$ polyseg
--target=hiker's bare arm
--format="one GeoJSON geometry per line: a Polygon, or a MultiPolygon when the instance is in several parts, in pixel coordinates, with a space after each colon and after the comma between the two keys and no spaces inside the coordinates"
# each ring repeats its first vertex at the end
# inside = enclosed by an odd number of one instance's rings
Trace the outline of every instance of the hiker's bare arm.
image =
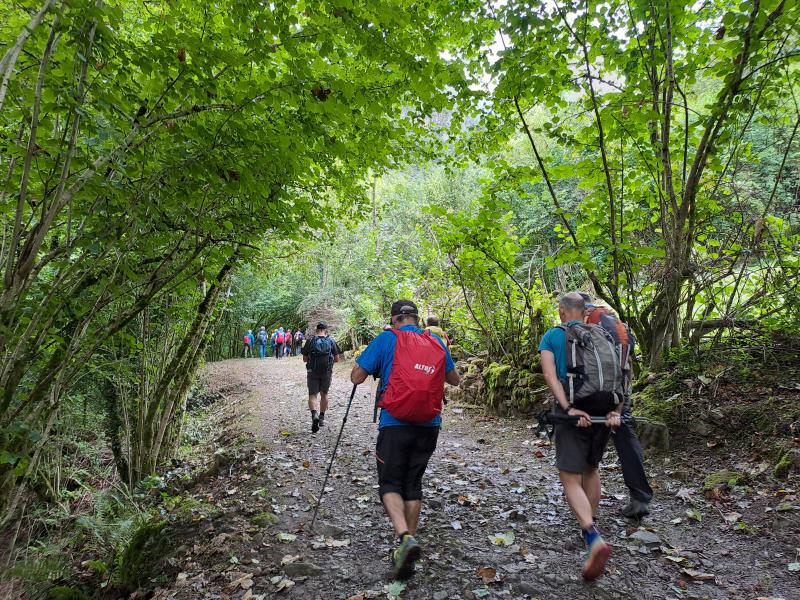
{"type": "Polygon", "coordinates": [[[308,355],[302,355],[302,358],[304,363],[308,363],[309,357],[308,359],[308,355]]]}
{"type": "Polygon", "coordinates": [[[368,377],[368,372],[359,366],[355,364],[351,372],[351,382],[356,385],[363,383],[368,377]]]}
{"type": "Polygon", "coordinates": [[[542,370],[545,380],[559,405],[568,415],[580,417],[577,426],[582,427],[587,427],[591,426],[590,416],[585,412],[571,407],[558,377],[553,352],[546,350],[541,350],[541,364],[542,370]]]}
{"type": "Polygon", "coordinates": [[[558,403],[566,413],[570,407],[557,373],[554,354],[548,350],[542,350],[540,362],[545,381],[558,403]]]}
{"type": "Polygon", "coordinates": [[[334,354],[334,363],[335,363],[339,362],[340,358],[340,355],[338,354],[334,354]]]}
{"type": "Polygon", "coordinates": [[[456,369],[452,369],[452,370],[446,373],[446,377],[445,379],[448,384],[455,386],[459,385],[461,379],[460,375],[456,369]]]}

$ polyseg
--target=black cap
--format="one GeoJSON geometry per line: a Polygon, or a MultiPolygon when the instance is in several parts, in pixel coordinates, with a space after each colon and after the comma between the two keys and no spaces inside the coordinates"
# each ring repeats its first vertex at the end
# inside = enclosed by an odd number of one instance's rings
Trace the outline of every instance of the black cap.
{"type": "Polygon", "coordinates": [[[394,302],[391,308],[391,316],[408,315],[418,315],[418,309],[415,303],[409,300],[399,300],[394,302]]]}
{"type": "Polygon", "coordinates": [[[316,326],[316,330],[327,330],[328,328],[327,324],[323,321],[319,321],[316,326]]]}

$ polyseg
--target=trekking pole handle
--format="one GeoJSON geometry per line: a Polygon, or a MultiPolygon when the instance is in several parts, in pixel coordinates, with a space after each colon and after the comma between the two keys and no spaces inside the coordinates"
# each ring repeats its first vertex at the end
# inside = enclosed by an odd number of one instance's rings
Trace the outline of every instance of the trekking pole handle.
{"type": "MultiPolygon", "coordinates": [[[[553,425],[562,424],[577,424],[580,419],[578,415],[571,415],[555,413],[542,413],[539,417],[540,424],[549,424],[553,425]]],[[[629,415],[620,415],[620,421],[628,424],[645,423],[649,422],[648,418],[640,417],[636,417],[629,415]]],[[[590,420],[592,424],[606,424],[607,417],[600,416],[591,416],[590,420]]]]}

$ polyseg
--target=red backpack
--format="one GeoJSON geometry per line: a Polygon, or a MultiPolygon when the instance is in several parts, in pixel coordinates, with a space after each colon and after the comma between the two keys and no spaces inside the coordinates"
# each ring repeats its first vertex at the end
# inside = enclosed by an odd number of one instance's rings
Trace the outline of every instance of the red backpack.
{"type": "Polygon", "coordinates": [[[428,422],[441,413],[444,394],[446,359],[446,353],[439,341],[427,332],[421,334],[411,331],[391,330],[396,337],[396,343],[389,382],[382,396],[379,406],[387,411],[396,419],[419,424],[428,422]]]}
{"type": "Polygon", "coordinates": [[[284,333],[279,332],[277,335],[276,339],[276,343],[279,344],[283,344],[284,342],[284,333]]]}

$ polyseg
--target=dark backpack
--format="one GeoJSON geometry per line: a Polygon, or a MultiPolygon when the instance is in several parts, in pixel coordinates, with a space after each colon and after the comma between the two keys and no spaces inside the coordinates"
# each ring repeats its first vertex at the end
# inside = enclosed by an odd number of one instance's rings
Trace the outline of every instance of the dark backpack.
{"type": "Polygon", "coordinates": [[[566,348],[567,382],[563,385],[569,404],[592,415],[603,416],[623,401],[625,380],[621,366],[618,348],[611,334],[602,327],[585,323],[575,323],[570,325],[560,325],[566,336],[566,348]]]}
{"type": "Polygon", "coordinates": [[[621,366],[625,380],[624,384],[624,388],[627,393],[631,378],[631,361],[635,347],[635,339],[628,325],[620,320],[616,315],[604,307],[596,307],[589,315],[587,319],[588,323],[598,325],[607,331],[613,338],[618,351],[621,366]]]}
{"type": "Polygon", "coordinates": [[[266,331],[260,331],[258,334],[258,338],[259,344],[264,345],[266,345],[267,341],[268,335],[266,331]]]}
{"type": "Polygon", "coordinates": [[[329,336],[314,336],[309,343],[309,360],[307,368],[308,372],[313,374],[322,376],[327,374],[332,370],[334,362],[333,349],[334,351],[334,342],[329,336]]]}

